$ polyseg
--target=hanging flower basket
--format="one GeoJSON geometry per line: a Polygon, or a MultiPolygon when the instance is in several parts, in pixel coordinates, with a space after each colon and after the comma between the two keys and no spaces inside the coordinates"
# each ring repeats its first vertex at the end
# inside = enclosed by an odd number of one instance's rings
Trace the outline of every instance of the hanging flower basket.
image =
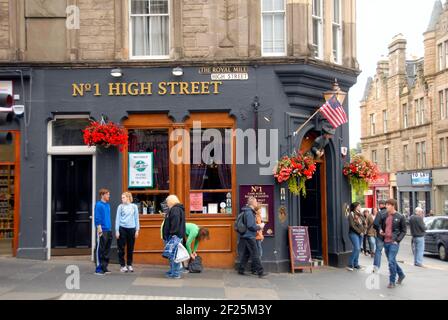
{"type": "Polygon", "coordinates": [[[366,159],[362,155],[357,155],[352,158],[350,163],[346,163],[343,169],[343,174],[348,177],[349,181],[353,188],[356,193],[360,194],[367,190],[369,186],[369,182],[377,178],[379,173],[379,170],[376,164],[366,159]]]}
{"type": "Polygon", "coordinates": [[[122,127],[112,122],[105,123],[103,122],[92,121],[90,125],[83,130],[84,143],[89,146],[98,146],[108,148],[112,146],[116,146],[121,153],[128,143],[128,135],[126,130],[122,127]]]}
{"type": "Polygon", "coordinates": [[[306,198],[306,181],[312,178],[316,170],[316,163],[313,158],[313,157],[305,155],[305,156],[300,153],[298,155],[286,156],[281,159],[278,163],[275,169],[274,173],[274,177],[278,183],[287,182],[289,191],[295,195],[301,195],[306,198]]]}

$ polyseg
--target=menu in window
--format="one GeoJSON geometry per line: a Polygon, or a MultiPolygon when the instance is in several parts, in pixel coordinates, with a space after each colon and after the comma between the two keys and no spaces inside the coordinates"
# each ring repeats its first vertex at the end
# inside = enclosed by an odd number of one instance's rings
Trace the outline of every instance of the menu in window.
{"type": "Polygon", "coordinates": [[[190,211],[193,212],[202,212],[203,210],[203,193],[190,193],[190,211]]]}
{"type": "Polygon", "coordinates": [[[154,171],[153,160],[153,152],[146,153],[145,151],[141,153],[129,153],[129,167],[128,182],[129,188],[153,188],[153,175],[154,171]]]}

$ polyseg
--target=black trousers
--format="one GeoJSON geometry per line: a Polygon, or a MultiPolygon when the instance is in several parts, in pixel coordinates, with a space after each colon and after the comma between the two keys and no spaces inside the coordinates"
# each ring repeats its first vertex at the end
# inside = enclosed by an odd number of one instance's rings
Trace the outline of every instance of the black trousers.
{"type": "Polygon", "coordinates": [[[132,267],[133,261],[133,257],[135,241],[135,237],[136,229],[134,228],[128,228],[120,227],[119,230],[120,236],[117,242],[118,248],[118,256],[120,265],[123,267],[127,265],[132,267]],[[125,262],[125,248],[127,248],[126,263],[125,262]]]}
{"type": "Polygon", "coordinates": [[[108,267],[110,256],[110,252],[112,241],[112,233],[109,231],[103,231],[101,237],[97,235],[96,247],[95,251],[96,261],[96,271],[99,272],[101,271],[106,272],[108,267]]]}
{"type": "Polygon", "coordinates": [[[247,263],[250,257],[252,263],[251,270],[256,272],[258,274],[262,274],[264,271],[261,262],[255,238],[253,239],[240,238],[238,248],[240,259],[239,272],[244,272],[247,263]]]}

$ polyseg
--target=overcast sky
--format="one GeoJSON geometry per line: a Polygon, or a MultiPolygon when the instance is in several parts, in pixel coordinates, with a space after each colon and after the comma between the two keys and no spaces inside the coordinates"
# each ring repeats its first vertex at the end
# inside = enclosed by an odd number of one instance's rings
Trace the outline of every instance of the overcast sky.
{"type": "MultiPolygon", "coordinates": [[[[408,57],[414,55],[419,57],[423,56],[423,35],[429,23],[432,10],[435,0],[357,0],[357,31],[358,61],[362,72],[358,78],[358,83],[350,90],[350,146],[355,147],[356,143],[360,141],[360,132],[361,128],[359,102],[362,98],[366,83],[368,77],[375,74],[377,61],[381,58],[382,55],[387,56],[388,52],[388,46],[395,35],[401,33],[407,38],[407,51],[408,57]]],[[[442,4],[446,1],[442,0],[442,4]]]]}

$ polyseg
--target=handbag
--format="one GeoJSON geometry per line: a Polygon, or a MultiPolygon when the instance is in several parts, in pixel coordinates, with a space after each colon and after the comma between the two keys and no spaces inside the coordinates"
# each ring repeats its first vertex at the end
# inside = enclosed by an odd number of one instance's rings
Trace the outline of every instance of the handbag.
{"type": "Polygon", "coordinates": [[[200,256],[196,256],[195,260],[191,259],[189,264],[188,267],[190,273],[199,273],[203,271],[202,259],[200,256]]]}
{"type": "Polygon", "coordinates": [[[183,243],[179,243],[177,247],[177,250],[176,255],[174,261],[176,263],[180,263],[189,259],[190,257],[190,256],[187,250],[182,244],[183,243]]]}

